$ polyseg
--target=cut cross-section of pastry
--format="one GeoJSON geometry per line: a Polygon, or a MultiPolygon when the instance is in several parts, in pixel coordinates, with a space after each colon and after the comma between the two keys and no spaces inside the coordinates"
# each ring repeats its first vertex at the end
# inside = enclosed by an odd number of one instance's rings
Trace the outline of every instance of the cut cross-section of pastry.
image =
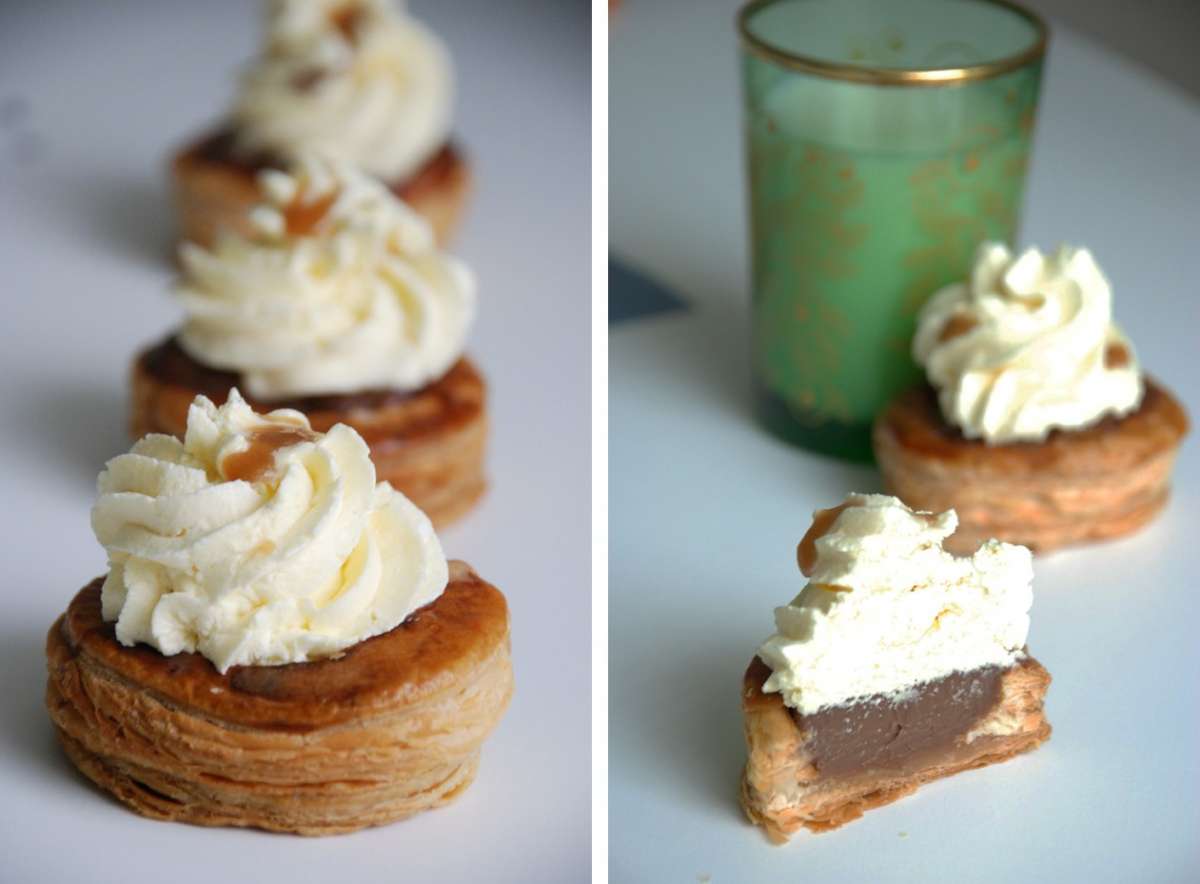
{"type": "Polygon", "coordinates": [[[800,544],[798,557],[809,582],[792,603],[776,610],[777,632],[761,648],[745,674],[742,699],[748,754],[740,798],[749,817],[779,843],[803,827],[818,832],[836,828],[935,779],[1001,761],[1036,747],[1051,734],[1042,707],[1051,676],[1025,649],[1032,598],[1031,553],[1022,547],[990,541],[969,558],[950,555],[941,544],[956,528],[955,514],[914,513],[893,497],[851,494],[840,507],[815,513],[813,525],[800,544]]]}

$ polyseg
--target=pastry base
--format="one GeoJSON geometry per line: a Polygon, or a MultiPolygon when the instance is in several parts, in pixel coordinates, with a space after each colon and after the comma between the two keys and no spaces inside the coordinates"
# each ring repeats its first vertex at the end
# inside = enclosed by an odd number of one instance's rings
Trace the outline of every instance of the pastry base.
{"type": "Polygon", "coordinates": [[[1181,405],[1163,388],[1147,378],[1144,399],[1138,410],[1122,418],[1107,418],[1086,429],[1052,432],[1044,442],[995,445],[965,438],[942,419],[933,390],[926,387],[913,389],[900,396],[878,417],[873,430],[874,451],[887,489],[913,508],[935,512],[955,508],[960,526],[944,545],[958,554],[969,554],[990,538],[1021,544],[1042,553],[1064,546],[1119,537],[1137,531],[1161,510],[1169,495],[1170,476],[1178,447],[1189,426],[1181,405]]]}
{"type": "MultiPolygon", "coordinates": [[[[206,136],[185,147],[172,158],[170,171],[181,239],[211,246],[219,229],[227,229],[246,234],[251,232],[247,216],[248,210],[261,201],[255,179],[260,170],[284,166],[270,157],[247,159],[237,157],[232,151],[232,134],[226,130],[206,136]]],[[[438,244],[447,245],[458,226],[471,189],[471,175],[467,162],[453,144],[448,143],[407,180],[387,183],[390,189],[431,224],[438,244]]]]}
{"type": "Polygon", "coordinates": [[[756,657],[746,672],[743,685],[743,707],[748,758],[741,785],[741,803],[749,819],[762,828],[773,843],[782,843],[802,827],[818,833],[831,830],[860,817],[867,810],[891,803],[933,780],[1007,760],[1037,747],[1050,736],[1051,729],[1043,714],[1043,701],[1051,677],[1033,658],[1027,657],[1003,673],[998,704],[934,761],[905,771],[868,770],[854,776],[823,777],[810,750],[808,736],[778,694],[764,694],[761,689],[771,670],[756,657]]]}
{"type": "MultiPolygon", "coordinates": [[[[475,505],[486,489],[484,461],[488,425],[485,382],[473,364],[464,357],[441,379],[409,395],[391,390],[262,402],[247,396],[247,402],[259,412],[291,407],[306,413],[315,431],[324,432],[337,423],[345,423],[361,434],[369,446],[378,481],[386,481],[410,498],[440,529],[466,514],[475,505]]],[[[138,355],[132,369],[132,400],[131,431],[135,439],[152,432],[184,437],[189,405],[201,393],[221,405],[231,387],[240,385],[237,374],[212,369],[193,361],[169,340],[138,355]]]]}
{"type": "Polygon", "coordinates": [[[451,580],[444,594],[391,631],[358,644],[329,660],[272,667],[235,667],[223,676],[200,654],[162,655],[148,646],[125,647],[116,641],[112,624],[101,622],[99,577],[81,591],[48,633],[46,705],[65,753],[84,775],[138,814],[156,819],[214,826],[239,826],[310,835],[341,833],[386,823],[450,802],[471,783],[478,766],[482,742],[498,722],[513,692],[507,607],[503,595],[461,562],[451,562],[451,580]]]}

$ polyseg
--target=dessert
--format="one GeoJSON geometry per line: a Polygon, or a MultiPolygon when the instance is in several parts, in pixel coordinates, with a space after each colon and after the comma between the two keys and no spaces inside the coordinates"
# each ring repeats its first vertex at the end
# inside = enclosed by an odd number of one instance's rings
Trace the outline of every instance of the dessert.
{"type": "Polygon", "coordinates": [[[269,5],[264,50],[243,76],[241,87],[227,120],[176,154],[170,168],[183,238],[208,245],[220,229],[248,231],[247,214],[256,202],[256,175],[264,169],[285,169],[305,154],[314,151],[359,167],[378,178],[428,220],[440,242],[448,241],[459,220],[470,188],[470,168],[450,138],[453,71],[447,50],[436,36],[391,0],[274,0],[269,5]]]}
{"type": "Polygon", "coordinates": [[[462,352],[475,309],[475,281],[466,266],[436,248],[427,224],[373,179],[335,161],[307,158],[290,172],[268,171],[259,175],[260,204],[251,212],[251,233],[223,232],[210,249],[191,242],[181,246],[182,277],[177,287],[187,316],[180,330],[137,356],[133,369],[133,434],[184,434],[189,406],[198,393],[220,402],[235,385],[255,409],[292,408],[303,412],[318,432],[343,422],[358,431],[368,442],[378,475],[412,499],[440,528],[468,511],[483,493],[487,421],[484,379],[462,352]]]}
{"type": "Polygon", "coordinates": [[[873,433],[874,451],[888,489],[913,507],[936,511],[954,508],[961,525],[946,547],[968,553],[991,536],[1040,551],[1132,533],[1153,518],[1167,502],[1172,465],[1189,423],[1182,407],[1165,387],[1143,374],[1132,345],[1112,319],[1112,290],[1088,250],[1063,247],[1050,256],[1031,249],[1015,257],[1003,244],[982,245],[970,281],[941,289],[922,309],[913,343],[914,356],[924,367],[930,385],[902,393],[876,420],[873,433]]]}
{"type": "Polygon", "coordinates": [[[257,415],[234,390],[223,407],[198,396],[190,411],[185,442],[165,435],[147,436],[105,466],[91,518],[95,534],[108,553],[109,573],[85,585],[48,632],[46,704],[62,747],[80,772],[145,817],[210,825],[247,826],[313,835],[348,831],[384,823],[449,802],[471,783],[484,739],[499,721],[513,691],[505,597],[461,562],[447,562],[431,523],[409,500],[376,478],[364,441],[344,424],[318,434],[297,411],[257,415]]]}
{"type": "Polygon", "coordinates": [[[956,557],[942,547],[957,525],[955,513],[916,513],[891,496],[850,494],[840,506],[818,512],[798,548],[799,565],[810,581],[789,605],[775,609],[777,632],[763,644],[745,674],[742,699],[748,755],[740,796],[746,813],[774,842],[782,842],[802,827],[822,833],[859,817],[866,810],[895,801],[931,780],[1002,761],[1035,748],[1051,735],[1042,707],[1051,676],[1025,650],[1032,596],[1032,560],[1028,549],[992,540],[968,557],[956,557]]]}

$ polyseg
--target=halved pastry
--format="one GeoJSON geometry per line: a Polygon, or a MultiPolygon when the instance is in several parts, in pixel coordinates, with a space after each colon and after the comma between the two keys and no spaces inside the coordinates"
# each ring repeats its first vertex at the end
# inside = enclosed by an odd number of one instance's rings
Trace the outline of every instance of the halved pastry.
{"type": "Polygon", "coordinates": [[[67,756],[88,778],[140,814],[158,819],[320,835],[386,823],[449,802],[472,782],[483,742],[500,718],[513,691],[505,597],[462,562],[447,563],[431,524],[406,498],[376,478],[364,442],[345,425],[319,435],[294,411],[257,415],[234,393],[222,408],[200,397],[192,407],[185,442],[161,435],[144,437],[129,453],[110,461],[100,479],[92,526],[109,555],[110,573],[84,587],[49,631],[47,707],[67,756]]]}
{"type": "Polygon", "coordinates": [[[913,345],[914,355],[924,366],[931,386],[902,393],[876,420],[873,436],[876,457],[889,490],[914,507],[930,510],[956,509],[960,530],[946,544],[952,551],[971,552],[990,536],[1025,545],[1037,551],[1129,534],[1150,521],[1166,503],[1176,452],[1189,426],[1184,410],[1167,389],[1143,376],[1131,343],[1112,320],[1112,290],[1088,251],[1064,247],[1049,257],[1031,249],[1016,258],[1001,244],[984,244],[970,282],[942,289],[923,307],[913,345]]]}
{"type": "Polygon", "coordinates": [[[778,844],[803,827],[818,832],[830,830],[910,793],[931,780],[1002,761],[1035,748],[1051,735],[1042,707],[1051,676],[1025,650],[1032,596],[1031,553],[1021,547],[989,540],[970,558],[955,557],[941,546],[957,525],[954,513],[914,513],[892,496],[852,494],[836,509],[818,511],[797,552],[808,585],[789,605],[776,609],[777,632],[761,648],[745,674],[742,699],[748,754],[740,798],[747,815],[778,844]]]}
{"type": "Polygon", "coordinates": [[[188,316],[181,330],[137,356],[132,375],[134,436],[156,431],[182,436],[188,407],[198,393],[219,402],[236,385],[256,408],[293,408],[305,413],[318,431],[342,422],[357,429],[369,444],[379,477],[408,495],[440,528],[469,510],[485,490],[484,459],[487,432],[486,387],[480,372],[462,353],[475,308],[475,281],[465,265],[436,248],[427,225],[377,182],[339,163],[309,158],[290,173],[264,172],[258,177],[259,204],[252,213],[253,230],[248,236],[225,231],[210,249],[188,242],[181,249],[183,275],[178,287],[188,316]]]}
{"type": "Polygon", "coordinates": [[[219,230],[250,231],[247,214],[256,203],[255,176],[264,169],[285,169],[311,151],[355,165],[376,177],[427,219],[440,242],[447,242],[458,223],[470,189],[470,172],[461,152],[450,140],[453,73],[448,51],[435,35],[390,0],[276,0],[270,4],[264,50],[247,71],[227,122],[176,153],[170,166],[183,238],[210,245],[219,230]]]}

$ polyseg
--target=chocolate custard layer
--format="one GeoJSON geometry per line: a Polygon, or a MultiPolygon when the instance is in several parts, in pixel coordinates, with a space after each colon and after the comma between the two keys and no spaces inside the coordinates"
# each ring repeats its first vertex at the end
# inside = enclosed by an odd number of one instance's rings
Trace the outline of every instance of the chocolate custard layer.
{"type": "Polygon", "coordinates": [[[742,700],[748,753],[740,800],[749,818],[779,844],[803,827],[816,832],[828,831],[915,791],[923,784],[967,770],[998,763],[1035,748],[1051,735],[1044,713],[1044,700],[1051,678],[1032,656],[1024,656],[1008,668],[986,667],[919,685],[906,694],[873,697],[803,717],[786,708],[779,693],[763,694],[762,686],[771,671],[757,656],[744,673],[742,700]]]}
{"type": "Polygon", "coordinates": [[[848,704],[828,707],[806,716],[791,711],[798,726],[808,733],[813,765],[821,775],[842,777],[869,771],[903,771],[922,766],[952,750],[958,741],[999,703],[1003,669],[991,666],[964,673],[954,673],[894,695],[877,695],[848,704]]]}

